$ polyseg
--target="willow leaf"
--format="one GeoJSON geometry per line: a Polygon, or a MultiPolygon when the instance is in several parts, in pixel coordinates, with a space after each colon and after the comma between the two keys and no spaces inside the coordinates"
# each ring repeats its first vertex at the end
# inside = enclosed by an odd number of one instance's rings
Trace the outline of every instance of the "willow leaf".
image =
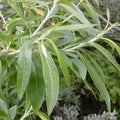
{"type": "Polygon", "coordinates": [[[108,44],[112,47],[114,47],[119,54],[120,56],[120,48],[116,43],[111,40],[107,38],[100,38],[100,40],[102,40],[108,44]]]}
{"type": "Polygon", "coordinates": [[[88,53],[87,56],[86,56],[94,66],[97,71],[103,80],[105,80],[105,76],[103,71],[101,67],[93,57],[91,57],[88,53]]]}
{"type": "Polygon", "coordinates": [[[11,20],[6,23],[5,25],[7,28],[7,30],[8,34],[12,34],[12,33],[15,29],[16,26],[20,26],[24,25],[24,21],[20,18],[15,18],[11,20]]]}
{"type": "Polygon", "coordinates": [[[77,59],[73,59],[73,62],[79,71],[79,73],[82,79],[85,80],[86,78],[87,70],[85,66],[81,61],[77,59]]]}
{"type": "Polygon", "coordinates": [[[59,63],[62,71],[65,78],[65,81],[68,88],[70,88],[70,79],[68,69],[66,63],[63,58],[60,51],[59,50],[55,44],[50,40],[49,40],[55,50],[59,63]]]}
{"type": "Polygon", "coordinates": [[[98,8],[99,8],[99,1],[97,0],[92,0],[98,8]]]}
{"type": "Polygon", "coordinates": [[[100,45],[96,43],[92,43],[89,45],[91,45],[101,52],[112,64],[116,67],[116,68],[120,73],[120,66],[119,65],[109,51],[104,48],[100,45]]]}
{"type": "Polygon", "coordinates": [[[34,110],[36,111],[40,111],[39,110],[43,102],[45,93],[45,88],[44,81],[43,77],[42,70],[41,62],[39,54],[35,53],[33,56],[32,60],[33,62],[32,66],[32,70],[30,78],[30,81],[28,86],[27,93],[28,95],[34,110]]]}
{"type": "MultiPolygon", "coordinates": [[[[75,75],[76,73],[77,77],[82,78],[82,79],[84,83],[87,87],[93,94],[96,98],[96,96],[94,92],[89,84],[85,79],[86,77],[86,73],[87,71],[84,65],[83,64],[82,62],[82,67],[79,65],[78,65],[80,61],[79,60],[74,58],[75,59],[71,59],[66,55],[62,52],[62,55],[67,65],[74,73],[75,75]],[[76,62],[76,60],[77,60],[77,61],[76,62]],[[73,62],[74,62],[74,63],[73,64],[73,62]],[[74,65],[75,65],[75,66],[74,67],[74,65]],[[77,68],[77,69],[76,70],[76,68],[77,68]],[[82,70],[82,68],[83,68],[83,69],[82,70]]],[[[80,62],[80,64],[81,64],[81,63],[80,62]]]]}
{"type": "Polygon", "coordinates": [[[108,111],[112,111],[111,110],[110,98],[107,90],[101,78],[98,74],[93,66],[89,61],[89,60],[84,57],[80,54],[80,56],[82,60],[85,64],[90,75],[95,85],[99,91],[101,95],[105,101],[108,109],[108,111]]]}
{"type": "Polygon", "coordinates": [[[0,117],[4,116],[7,117],[8,117],[9,113],[8,110],[7,105],[4,100],[0,98],[0,117]]]}
{"type": "Polygon", "coordinates": [[[14,106],[9,109],[9,113],[11,120],[15,120],[14,119],[16,115],[17,109],[17,105],[14,106]]]}
{"type": "Polygon", "coordinates": [[[28,85],[31,72],[31,63],[32,49],[32,43],[29,39],[28,41],[25,41],[21,48],[18,60],[18,64],[17,77],[17,86],[19,99],[21,99],[24,93],[25,92],[28,85]]]}
{"type": "Polygon", "coordinates": [[[40,54],[42,62],[43,69],[43,73],[45,84],[46,99],[47,107],[48,115],[50,115],[53,109],[56,104],[58,98],[59,90],[59,77],[57,69],[55,64],[52,58],[48,52],[47,51],[44,45],[42,43],[39,47],[40,54]]]}
{"type": "Polygon", "coordinates": [[[1,59],[0,61],[0,88],[1,90],[2,82],[2,68],[1,59]]]}
{"type": "Polygon", "coordinates": [[[95,23],[95,24],[99,25],[97,27],[100,31],[101,29],[100,22],[96,12],[92,5],[88,2],[86,3],[83,2],[81,3],[82,5],[86,10],[89,14],[91,18],[92,18],[95,23]]]}
{"type": "Polygon", "coordinates": [[[23,20],[24,18],[24,11],[23,6],[21,2],[13,2],[10,0],[8,0],[8,2],[10,5],[17,13],[23,20]]]}
{"type": "MultiPolygon", "coordinates": [[[[87,24],[91,25],[91,24],[84,15],[84,13],[79,9],[77,5],[73,4],[71,5],[74,7],[71,7],[65,4],[60,4],[60,7],[64,8],[66,10],[74,16],[81,22],[78,23],[87,24]]],[[[94,30],[93,26],[92,28],[84,28],[84,32],[85,31],[89,34],[95,36],[97,32],[95,28],[94,30]]]]}
{"type": "Polygon", "coordinates": [[[41,120],[50,120],[49,118],[45,113],[41,112],[40,112],[35,113],[39,116],[40,119],[41,117],[41,120]]]}
{"type": "Polygon", "coordinates": [[[70,25],[67,25],[61,26],[55,29],[58,30],[71,30],[69,31],[82,29],[89,28],[97,25],[94,24],[74,24],[70,25]]]}

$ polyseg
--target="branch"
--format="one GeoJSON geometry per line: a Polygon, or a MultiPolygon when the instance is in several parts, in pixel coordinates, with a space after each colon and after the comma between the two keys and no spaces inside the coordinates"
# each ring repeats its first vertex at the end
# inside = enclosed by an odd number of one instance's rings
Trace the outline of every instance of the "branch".
{"type": "Polygon", "coordinates": [[[0,58],[0,59],[5,58],[12,55],[13,55],[17,54],[21,51],[19,50],[12,52],[5,55],[1,57],[0,58]]]}
{"type": "MultiPolygon", "coordinates": [[[[107,23],[107,19],[103,17],[103,16],[98,13],[97,12],[98,17],[106,23],[107,23]]],[[[120,32],[120,28],[118,27],[114,27],[116,28],[112,28],[114,29],[119,32],[120,32]]],[[[111,27],[113,25],[110,21],[109,24],[111,27]]]]}
{"type": "MultiPolygon", "coordinates": [[[[14,15],[16,12],[14,12],[9,15],[5,17],[5,21],[6,20],[14,15]]],[[[3,22],[3,19],[0,19],[0,22],[3,22]]]]}
{"type": "MultiPolygon", "coordinates": [[[[5,20],[6,20],[14,15],[16,12],[14,12],[12,13],[6,17],[5,16],[5,20]]],[[[0,19],[0,22],[3,22],[3,19],[0,19]]]]}
{"type": "Polygon", "coordinates": [[[56,6],[57,3],[58,2],[54,0],[54,3],[50,11],[49,10],[44,20],[43,21],[34,32],[31,36],[32,37],[36,35],[38,31],[39,31],[49,18],[54,10],[56,6]]]}
{"type": "Polygon", "coordinates": [[[32,111],[32,105],[29,110],[24,114],[20,120],[23,120],[31,114],[30,112],[32,111]]]}

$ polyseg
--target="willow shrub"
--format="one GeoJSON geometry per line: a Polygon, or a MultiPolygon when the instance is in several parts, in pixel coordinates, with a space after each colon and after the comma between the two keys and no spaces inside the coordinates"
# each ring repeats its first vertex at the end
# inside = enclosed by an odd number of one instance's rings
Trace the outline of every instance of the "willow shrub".
{"type": "MultiPolygon", "coordinates": [[[[0,43],[1,47],[0,58],[0,87],[1,91],[0,98],[0,116],[1,118],[13,120],[17,116],[21,116],[20,120],[24,120],[28,116],[36,114],[43,120],[49,119],[40,109],[44,101],[46,102],[46,105],[48,116],[52,113],[58,99],[59,91],[61,86],[68,87],[66,88],[70,89],[70,79],[69,70],[73,71],[76,76],[83,80],[83,81],[90,91],[94,94],[94,92],[89,84],[86,80],[86,75],[89,74],[100,94],[104,100],[110,113],[111,109],[110,98],[106,87],[103,82],[101,74],[101,70],[99,64],[92,64],[96,62],[95,61],[90,54],[96,49],[106,57],[120,73],[120,67],[110,52],[101,45],[99,41],[105,42],[113,48],[120,54],[120,47],[116,43],[109,39],[104,37],[104,34],[114,27],[119,24],[114,24],[111,26],[109,26],[110,14],[108,9],[107,11],[108,23],[104,29],[101,28],[100,22],[95,10],[91,4],[86,0],[79,2],[75,2],[64,0],[45,1],[33,0],[8,0],[2,2],[8,4],[12,7],[9,7],[5,14],[16,13],[9,19],[5,20],[3,15],[1,14],[4,29],[0,33],[0,43]],[[15,102],[13,107],[8,107],[12,101],[5,99],[12,94],[14,97],[16,90],[17,87],[17,94],[16,99],[19,98],[19,101],[15,102]],[[25,107],[25,113],[20,115],[17,111],[18,106],[21,102],[26,104],[22,104],[22,112],[25,107]],[[58,67],[60,66],[63,75],[59,76],[58,67]],[[25,106],[23,109],[23,105],[25,106]]],[[[92,0],[98,8],[99,6],[97,0],[92,0]]]]}

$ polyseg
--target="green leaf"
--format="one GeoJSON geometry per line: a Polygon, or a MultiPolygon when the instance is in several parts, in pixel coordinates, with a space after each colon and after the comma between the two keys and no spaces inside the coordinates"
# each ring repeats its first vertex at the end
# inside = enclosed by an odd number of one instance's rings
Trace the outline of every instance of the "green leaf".
{"type": "Polygon", "coordinates": [[[5,101],[3,101],[0,97],[0,117],[2,117],[2,115],[7,116],[9,115],[8,108],[7,107],[7,103],[6,105],[5,101]]]}
{"type": "Polygon", "coordinates": [[[24,25],[24,21],[20,18],[15,18],[11,20],[6,23],[5,25],[7,28],[7,30],[8,34],[12,34],[12,33],[15,29],[16,26],[19,26],[24,25]]]}
{"type": "Polygon", "coordinates": [[[104,30],[108,28],[110,21],[110,12],[108,8],[107,9],[107,23],[104,29],[104,30]]]}
{"type": "Polygon", "coordinates": [[[16,86],[17,82],[17,72],[16,65],[17,67],[15,60],[8,69],[7,67],[8,77],[9,75],[9,80],[10,80],[12,84],[16,86]]]}
{"type": "Polygon", "coordinates": [[[32,62],[33,60],[32,69],[31,75],[30,77],[30,81],[28,86],[27,93],[28,95],[34,110],[36,111],[40,111],[39,110],[44,100],[45,91],[45,87],[44,82],[42,69],[41,62],[39,54],[35,53],[33,56],[32,62]]]}
{"type": "Polygon", "coordinates": [[[98,73],[101,77],[104,81],[105,80],[105,76],[101,67],[96,61],[95,59],[88,54],[84,53],[88,56],[85,56],[90,60],[88,61],[92,61],[91,62],[94,66],[98,73]]]}
{"type": "Polygon", "coordinates": [[[55,50],[59,63],[63,74],[64,75],[66,84],[69,89],[70,87],[70,79],[68,69],[66,64],[61,54],[61,53],[55,44],[50,40],[49,40],[55,50]]]}
{"type": "Polygon", "coordinates": [[[120,56],[120,47],[113,41],[107,38],[100,38],[100,40],[102,40],[108,44],[112,47],[114,47],[120,56]]]}
{"type": "MultiPolygon", "coordinates": [[[[94,92],[89,84],[85,79],[86,75],[86,71],[87,72],[85,67],[83,63],[82,63],[82,67],[84,71],[84,73],[82,70],[80,65],[78,65],[78,63],[82,61],[78,61],[80,60],[73,58],[75,59],[71,59],[66,55],[62,52],[62,55],[65,61],[68,66],[74,73],[75,75],[76,73],[77,77],[82,78],[82,79],[84,83],[87,87],[93,94],[96,98],[96,96],[94,92]],[[74,64],[72,63],[75,62],[74,64]],[[75,67],[74,65],[75,63],[75,67]],[[77,68],[77,69],[76,70],[76,68],[77,68]]],[[[80,64],[81,64],[81,63],[80,63],[80,64]]]]}
{"type": "MultiPolygon", "coordinates": [[[[14,42],[14,38],[18,36],[16,34],[14,35],[10,35],[0,32],[0,37],[1,41],[5,41],[9,46],[9,42],[14,42]]],[[[5,25],[6,27],[10,21],[13,21],[12,20],[8,21],[5,25]]],[[[11,25],[11,27],[12,27],[12,26],[11,25]]],[[[7,29],[8,29],[8,28],[7,27],[7,29]]],[[[2,48],[2,45],[1,46],[2,48]]]]}
{"type": "Polygon", "coordinates": [[[70,25],[67,25],[61,26],[55,29],[58,30],[68,30],[72,31],[73,30],[77,30],[87,28],[89,28],[97,25],[91,24],[74,24],[70,25]]]}
{"type": "Polygon", "coordinates": [[[72,0],[60,0],[60,2],[65,4],[71,6],[71,4],[72,0]]]}
{"type": "Polygon", "coordinates": [[[8,0],[8,2],[10,5],[17,13],[23,20],[24,18],[24,10],[21,2],[11,2],[11,0],[8,0]]]}
{"type": "Polygon", "coordinates": [[[73,59],[73,62],[77,68],[79,72],[79,74],[84,81],[86,78],[87,70],[85,66],[81,61],[77,59],[73,59]]]}
{"type": "Polygon", "coordinates": [[[83,23],[89,24],[90,23],[86,18],[81,10],[79,10],[79,12],[74,9],[74,8],[69,6],[65,4],[60,4],[60,6],[67,10],[67,11],[71,13],[78,19],[83,23]]]}
{"type": "Polygon", "coordinates": [[[116,68],[120,73],[120,66],[119,65],[109,51],[108,51],[100,45],[96,43],[90,43],[90,45],[91,45],[101,52],[112,64],[116,67],[116,68]]]}
{"type": "Polygon", "coordinates": [[[9,112],[11,120],[15,120],[14,119],[16,115],[17,109],[17,105],[14,106],[9,109],[9,112]]]}
{"type": "Polygon", "coordinates": [[[35,3],[39,3],[39,0],[12,0],[12,2],[26,2],[35,3]]]}
{"type": "Polygon", "coordinates": [[[45,84],[46,97],[47,107],[48,115],[50,115],[53,109],[56,104],[58,98],[59,90],[59,77],[57,69],[55,64],[52,58],[48,52],[47,52],[45,47],[42,43],[39,47],[40,54],[42,62],[43,69],[43,73],[45,84]]]}
{"type": "Polygon", "coordinates": [[[100,22],[95,10],[92,5],[88,2],[87,3],[81,2],[82,5],[86,10],[89,14],[91,18],[92,18],[95,23],[96,25],[97,23],[97,27],[100,31],[101,29],[100,22]]]}
{"type": "Polygon", "coordinates": [[[27,92],[26,91],[26,95],[25,106],[25,111],[28,111],[29,107],[30,109],[31,102],[28,96],[27,92]]]}
{"type": "Polygon", "coordinates": [[[0,58],[6,55],[6,53],[7,55],[9,51],[4,51],[6,52],[0,53],[0,58]]]}
{"type": "Polygon", "coordinates": [[[87,71],[86,66],[82,63],[83,62],[78,59],[72,59],[72,60],[79,72],[79,76],[78,77],[82,78],[83,81],[87,88],[92,92],[95,97],[96,97],[95,93],[94,92],[89,84],[86,80],[87,71]]]}
{"type": "Polygon", "coordinates": [[[39,116],[40,119],[41,117],[41,120],[50,120],[50,119],[45,113],[41,112],[40,112],[35,113],[39,116]]]}
{"type": "Polygon", "coordinates": [[[92,0],[98,8],[99,8],[99,1],[97,0],[92,0]]]}
{"type": "Polygon", "coordinates": [[[11,0],[14,2],[20,2],[33,3],[37,3],[42,5],[47,6],[47,4],[45,2],[37,0],[11,0]]]}
{"type": "Polygon", "coordinates": [[[25,41],[21,48],[18,60],[18,64],[17,77],[17,83],[18,93],[19,99],[21,99],[24,93],[25,92],[28,85],[31,72],[31,63],[32,49],[32,43],[29,39],[28,41],[25,41]]]}
{"type": "MultiPolygon", "coordinates": [[[[60,7],[62,7],[67,10],[70,13],[74,16],[80,21],[80,23],[87,24],[91,25],[91,23],[87,20],[87,18],[84,16],[84,13],[75,4],[72,4],[73,5],[73,7],[70,7],[70,6],[64,4],[60,4],[60,7]],[[73,8],[73,7],[75,7],[73,8]],[[75,9],[74,8],[75,8],[75,9]]],[[[93,28],[86,28],[84,29],[88,34],[95,36],[97,32],[96,29],[93,28]]]]}
{"type": "Polygon", "coordinates": [[[2,68],[1,59],[0,61],[0,90],[1,88],[3,79],[2,81],[2,68]]]}
{"type": "Polygon", "coordinates": [[[89,60],[84,57],[80,54],[80,56],[82,60],[85,64],[90,75],[95,85],[99,91],[101,95],[105,101],[107,105],[108,111],[112,111],[111,110],[110,98],[107,90],[101,78],[98,74],[93,66],[89,61],[89,60]]]}
{"type": "Polygon", "coordinates": [[[62,52],[62,55],[68,67],[78,76],[79,76],[79,72],[78,71],[73,64],[73,62],[71,58],[70,58],[62,52]]]}

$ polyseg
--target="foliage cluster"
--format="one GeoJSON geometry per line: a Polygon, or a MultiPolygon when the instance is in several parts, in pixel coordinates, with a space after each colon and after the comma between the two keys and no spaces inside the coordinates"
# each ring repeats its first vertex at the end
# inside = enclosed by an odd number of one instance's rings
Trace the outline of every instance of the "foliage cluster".
{"type": "MultiPolygon", "coordinates": [[[[111,106],[109,94],[107,88],[104,83],[103,73],[101,67],[95,60],[97,57],[101,58],[100,56],[92,57],[96,50],[100,52],[114,67],[116,70],[116,74],[120,72],[120,67],[112,54],[106,49],[97,41],[101,41],[107,44],[117,51],[118,54],[120,54],[120,47],[116,43],[109,39],[104,37],[104,33],[105,34],[114,27],[118,26],[117,22],[111,26],[109,26],[110,18],[110,13],[107,9],[107,17],[108,19],[107,24],[103,30],[101,27],[100,21],[93,6],[92,6],[88,0],[85,0],[73,2],[72,0],[56,0],[52,1],[43,0],[45,1],[33,0],[2,0],[0,2],[9,9],[2,8],[0,15],[1,19],[0,38],[0,91],[0,115],[1,119],[11,120],[18,119],[22,120],[27,119],[37,119],[36,115],[43,120],[49,120],[49,117],[53,110],[57,102],[59,94],[64,88],[68,88],[70,93],[70,77],[69,73],[71,72],[79,78],[78,83],[82,81],[91,92],[97,97],[92,87],[93,83],[98,90],[100,95],[105,102],[109,113],[111,110],[111,106]],[[48,117],[42,110],[42,106],[46,104],[47,111],[48,117]],[[87,80],[88,73],[91,78],[92,82],[90,84],[87,80]],[[12,17],[4,17],[9,15],[12,17]]],[[[92,0],[97,7],[99,7],[98,0],[92,0]]]]}

